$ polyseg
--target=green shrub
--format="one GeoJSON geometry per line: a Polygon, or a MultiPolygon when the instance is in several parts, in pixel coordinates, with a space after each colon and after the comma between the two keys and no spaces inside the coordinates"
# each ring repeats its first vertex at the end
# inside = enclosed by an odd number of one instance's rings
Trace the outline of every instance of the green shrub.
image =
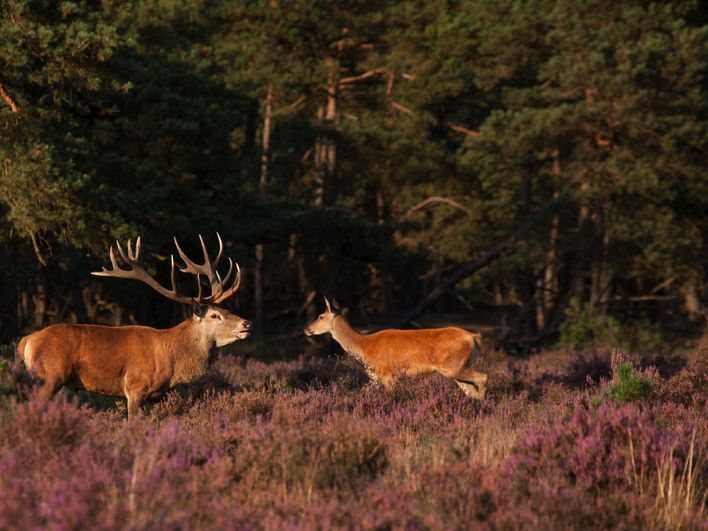
{"type": "Polygon", "coordinates": [[[578,349],[593,348],[609,345],[616,346],[621,337],[621,325],[619,321],[608,314],[598,311],[592,303],[587,302],[583,304],[580,298],[573,298],[565,312],[566,320],[559,326],[560,339],[555,348],[569,347],[578,349]]]}
{"type": "Polygon", "coordinates": [[[651,397],[654,388],[651,382],[634,370],[631,362],[627,361],[619,364],[613,367],[613,379],[607,391],[607,397],[615,403],[627,403],[647,400],[651,397]]]}
{"type": "Polygon", "coordinates": [[[646,320],[635,320],[622,323],[614,317],[599,310],[590,302],[582,303],[580,298],[573,298],[565,312],[565,321],[559,326],[560,339],[555,348],[571,347],[579,350],[606,347],[619,348],[628,351],[638,351],[653,350],[657,348],[661,342],[661,333],[646,320]]]}

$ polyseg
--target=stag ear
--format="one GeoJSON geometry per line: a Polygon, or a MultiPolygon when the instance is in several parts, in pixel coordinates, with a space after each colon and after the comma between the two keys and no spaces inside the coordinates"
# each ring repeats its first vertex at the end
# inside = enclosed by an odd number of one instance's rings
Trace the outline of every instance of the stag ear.
{"type": "Polygon", "coordinates": [[[194,315],[201,319],[202,318],[203,318],[206,312],[205,311],[206,307],[202,307],[199,302],[195,299],[191,299],[191,307],[194,315]]]}
{"type": "Polygon", "coordinates": [[[331,309],[330,304],[326,297],[324,297],[325,302],[327,307],[327,311],[331,313],[331,309]]]}

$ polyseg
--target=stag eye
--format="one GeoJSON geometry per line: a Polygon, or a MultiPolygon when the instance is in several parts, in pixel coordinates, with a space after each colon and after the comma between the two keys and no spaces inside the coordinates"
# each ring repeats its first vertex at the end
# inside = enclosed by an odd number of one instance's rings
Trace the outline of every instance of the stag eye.
{"type": "Polygon", "coordinates": [[[218,319],[219,317],[219,315],[215,313],[210,316],[214,319],[218,319]]]}

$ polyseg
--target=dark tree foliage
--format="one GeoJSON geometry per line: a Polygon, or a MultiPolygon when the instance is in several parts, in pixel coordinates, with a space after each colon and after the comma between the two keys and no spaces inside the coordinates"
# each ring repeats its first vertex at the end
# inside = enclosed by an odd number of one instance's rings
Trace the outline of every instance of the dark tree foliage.
{"type": "Polygon", "coordinates": [[[111,241],[144,237],[146,266],[165,282],[174,235],[194,254],[201,233],[212,250],[217,230],[225,241],[228,254],[243,266],[246,281],[235,303],[243,316],[257,311],[266,330],[293,334],[324,295],[335,296],[367,318],[381,317],[387,323],[425,311],[461,312],[473,301],[506,308],[510,316],[500,339],[530,346],[558,338],[557,330],[585,333],[559,326],[573,308],[588,309],[582,323],[604,314],[634,327],[633,338],[652,323],[700,323],[706,316],[708,121],[708,27],[705,7],[697,2],[452,1],[338,2],[265,1],[71,2],[0,0],[0,132],[3,267],[2,338],[54,321],[171,324],[182,314],[141,287],[92,282],[87,275],[101,264],[111,241]]]}

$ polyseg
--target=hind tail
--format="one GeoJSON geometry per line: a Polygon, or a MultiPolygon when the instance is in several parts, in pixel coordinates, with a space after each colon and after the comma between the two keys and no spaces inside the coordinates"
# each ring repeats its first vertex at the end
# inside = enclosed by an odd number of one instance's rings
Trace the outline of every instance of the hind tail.
{"type": "Polygon", "coordinates": [[[481,337],[477,334],[472,334],[473,340],[473,347],[472,352],[468,361],[468,367],[472,367],[473,364],[477,357],[478,352],[482,347],[481,337]]]}

